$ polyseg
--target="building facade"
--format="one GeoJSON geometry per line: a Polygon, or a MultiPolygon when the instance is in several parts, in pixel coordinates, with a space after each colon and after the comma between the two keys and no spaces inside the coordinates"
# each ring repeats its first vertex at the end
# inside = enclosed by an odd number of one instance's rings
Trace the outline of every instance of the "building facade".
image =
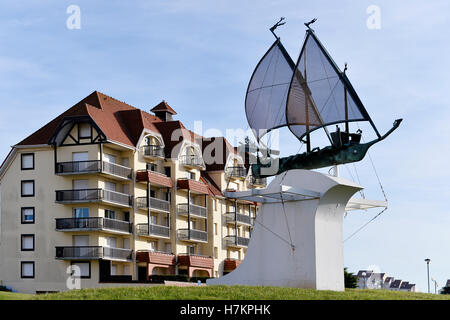
{"type": "Polygon", "coordinates": [[[248,171],[248,159],[222,137],[206,139],[186,129],[180,121],[172,119],[176,112],[164,101],[151,110],[153,114],[142,111],[101,93],[96,91],[13,147],[0,169],[0,283],[22,292],[43,292],[68,290],[68,277],[76,270],[80,271],[81,287],[97,287],[111,283],[145,282],[153,275],[185,274],[191,277],[217,277],[230,272],[238,266],[245,255],[257,210],[256,203],[226,199],[222,191],[241,191],[265,186],[266,181],[252,178],[248,171]]]}

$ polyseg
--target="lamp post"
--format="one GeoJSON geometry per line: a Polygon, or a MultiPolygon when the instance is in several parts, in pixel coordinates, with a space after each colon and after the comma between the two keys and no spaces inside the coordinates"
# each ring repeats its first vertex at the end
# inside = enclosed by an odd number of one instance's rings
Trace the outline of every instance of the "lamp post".
{"type": "Polygon", "coordinates": [[[430,293],[430,283],[429,268],[429,264],[431,260],[431,259],[428,258],[424,260],[427,264],[427,273],[428,289],[428,293],[430,293]]]}
{"type": "Polygon", "coordinates": [[[362,272],[362,274],[361,274],[363,278],[363,282],[364,286],[363,289],[366,289],[366,272],[362,272]]]}

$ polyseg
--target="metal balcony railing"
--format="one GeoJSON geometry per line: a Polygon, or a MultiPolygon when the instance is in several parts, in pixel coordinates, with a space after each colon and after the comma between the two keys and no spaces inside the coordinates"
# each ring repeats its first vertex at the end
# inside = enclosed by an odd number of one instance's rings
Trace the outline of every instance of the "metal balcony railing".
{"type": "Polygon", "coordinates": [[[103,165],[102,172],[110,174],[124,178],[131,179],[132,177],[132,169],[124,166],[112,163],[105,161],[103,161],[103,165]]]}
{"type": "Polygon", "coordinates": [[[251,218],[249,215],[245,215],[240,213],[235,214],[234,212],[228,212],[224,215],[226,216],[226,221],[229,222],[236,222],[248,225],[251,225],[252,223],[251,218]]]}
{"type": "Polygon", "coordinates": [[[96,173],[105,173],[117,176],[123,178],[128,179],[132,179],[132,169],[127,167],[112,163],[104,161],[96,160],[92,160],[88,161],[80,161],[64,162],[60,162],[56,164],[56,174],[73,174],[96,173]]]}
{"type": "MultiPolygon", "coordinates": [[[[152,197],[150,197],[150,208],[153,209],[166,212],[170,212],[170,202],[168,201],[152,197]]],[[[136,198],[136,204],[139,209],[147,209],[148,207],[147,201],[147,197],[140,197],[136,198]]]]}
{"type": "Polygon", "coordinates": [[[130,222],[119,220],[100,217],[91,217],[87,218],[56,218],[56,230],[61,231],[67,231],[76,229],[87,230],[98,230],[107,229],[115,231],[130,233],[132,232],[132,225],[130,222]]]}
{"type": "Polygon", "coordinates": [[[93,189],[86,189],[64,190],[56,190],[56,202],[85,202],[105,201],[121,205],[128,206],[132,206],[132,202],[133,198],[130,195],[108,190],[97,188],[93,189]]]}
{"type": "Polygon", "coordinates": [[[246,168],[241,166],[237,166],[233,167],[228,167],[226,171],[227,175],[231,177],[238,178],[245,178],[247,174],[246,168]]]}
{"type": "Polygon", "coordinates": [[[240,236],[236,237],[235,235],[228,235],[230,236],[226,236],[225,239],[227,245],[236,246],[247,247],[249,243],[250,239],[249,238],[239,237],[240,236]]]}
{"type": "Polygon", "coordinates": [[[177,204],[177,213],[180,215],[188,216],[188,211],[191,215],[203,218],[207,218],[207,211],[206,207],[201,206],[192,204],[188,205],[187,203],[177,204]],[[188,210],[189,207],[189,212],[188,210]]]}
{"type": "Polygon", "coordinates": [[[198,156],[194,155],[184,155],[180,157],[180,163],[186,166],[198,167],[202,167],[203,165],[202,159],[198,156]]]}
{"type": "Polygon", "coordinates": [[[255,186],[266,186],[267,184],[267,178],[257,178],[252,176],[251,179],[251,184],[255,186]]]}
{"type": "Polygon", "coordinates": [[[208,240],[208,233],[204,231],[193,229],[178,229],[177,232],[178,238],[181,240],[185,240],[198,241],[207,242],[208,240]]]}
{"type": "Polygon", "coordinates": [[[102,259],[123,260],[132,261],[132,250],[128,249],[114,248],[98,246],[57,246],[56,249],[56,259],[65,259],[69,260],[80,259],[102,259]]]}
{"type": "Polygon", "coordinates": [[[165,158],[164,152],[164,150],[161,146],[157,145],[145,145],[147,146],[143,146],[142,151],[143,149],[144,156],[155,157],[165,158]]]}
{"type": "Polygon", "coordinates": [[[170,228],[167,226],[152,224],[148,225],[150,224],[143,223],[145,224],[138,224],[136,228],[137,232],[138,235],[143,236],[158,236],[163,237],[170,238],[170,228]]]}

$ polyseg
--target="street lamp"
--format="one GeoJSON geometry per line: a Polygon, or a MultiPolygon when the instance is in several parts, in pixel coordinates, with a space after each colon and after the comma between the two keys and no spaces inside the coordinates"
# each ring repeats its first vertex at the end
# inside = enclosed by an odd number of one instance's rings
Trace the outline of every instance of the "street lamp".
{"type": "Polygon", "coordinates": [[[366,289],[367,284],[366,283],[366,272],[362,272],[362,274],[361,274],[363,278],[363,281],[364,285],[363,289],[366,289]]]}
{"type": "Polygon", "coordinates": [[[429,268],[429,264],[431,260],[431,259],[428,258],[424,260],[427,264],[427,273],[428,289],[428,293],[430,293],[430,283],[429,268]]]}

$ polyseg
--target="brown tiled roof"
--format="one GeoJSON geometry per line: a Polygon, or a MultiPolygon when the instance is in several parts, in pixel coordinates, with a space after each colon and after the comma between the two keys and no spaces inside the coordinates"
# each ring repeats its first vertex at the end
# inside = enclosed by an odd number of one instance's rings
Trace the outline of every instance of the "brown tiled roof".
{"type": "MultiPolygon", "coordinates": [[[[155,122],[154,124],[161,134],[164,140],[166,157],[171,158],[172,156],[172,152],[176,146],[181,146],[181,142],[185,140],[195,143],[201,141],[202,137],[185,128],[183,124],[177,120],[175,121],[159,122],[155,122]],[[171,138],[174,133],[173,139],[171,138]]],[[[179,150],[175,150],[176,152],[174,156],[178,155],[179,150]]]]}
{"type": "Polygon", "coordinates": [[[226,138],[222,137],[212,137],[210,138],[203,138],[202,143],[202,151],[204,154],[204,159],[206,166],[206,170],[209,171],[224,170],[226,162],[230,153],[237,153],[236,149],[228,142],[226,138]],[[216,153],[219,149],[222,154],[218,156],[216,153]],[[210,155],[213,159],[207,159],[210,155]]]}
{"type": "Polygon", "coordinates": [[[208,194],[209,194],[209,190],[207,184],[197,181],[189,179],[178,179],[177,181],[177,185],[178,189],[185,189],[190,190],[197,193],[208,194]]]}
{"type": "Polygon", "coordinates": [[[164,100],[152,109],[150,111],[154,112],[158,112],[163,111],[167,112],[173,115],[177,114],[164,100]]]}
{"type": "Polygon", "coordinates": [[[209,194],[212,196],[220,197],[224,197],[220,189],[209,175],[204,171],[202,171],[201,174],[201,181],[202,181],[206,184],[207,184],[209,190],[209,194]]]}
{"type": "Polygon", "coordinates": [[[168,187],[173,187],[173,183],[172,179],[162,174],[150,171],[138,171],[136,174],[136,181],[139,182],[149,182],[156,185],[168,187]]]}
{"type": "Polygon", "coordinates": [[[64,117],[75,116],[90,116],[107,137],[109,139],[130,146],[136,146],[136,145],[144,127],[157,133],[158,131],[154,124],[156,122],[161,122],[161,120],[152,115],[99,92],[96,91],[91,94],[57,117],[18,144],[19,145],[28,145],[47,144],[64,117]]]}

